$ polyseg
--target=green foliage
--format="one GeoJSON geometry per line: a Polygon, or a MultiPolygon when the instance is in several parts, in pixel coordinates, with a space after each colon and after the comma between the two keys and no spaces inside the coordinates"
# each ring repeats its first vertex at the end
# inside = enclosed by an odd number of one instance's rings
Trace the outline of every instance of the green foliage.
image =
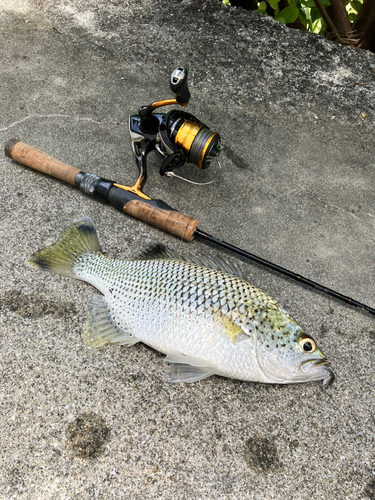
{"type": "Polygon", "coordinates": [[[282,22],[283,24],[287,24],[292,23],[299,17],[299,10],[296,6],[292,5],[291,5],[279,11],[279,14],[275,15],[275,20],[282,22]]]}
{"type": "MultiPolygon", "coordinates": [[[[298,19],[304,25],[306,29],[315,33],[322,34],[326,31],[326,26],[313,0],[287,0],[289,5],[280,10],[279,6],[280,0],[257,0],[258,7],[257,12],[266,15],[272,15],[274,19],[285,24],[289,24],[294,22],[298,19]]],[[[363,3],[363,0],[344,0],[350,22],[354,21],[363,3]]],[[[321,0],[322,5],[326,8],[330,6],[330,0],[321,0]]],[[[223,3],[230,4],[230,0],[223,0],[223,3]]]]}

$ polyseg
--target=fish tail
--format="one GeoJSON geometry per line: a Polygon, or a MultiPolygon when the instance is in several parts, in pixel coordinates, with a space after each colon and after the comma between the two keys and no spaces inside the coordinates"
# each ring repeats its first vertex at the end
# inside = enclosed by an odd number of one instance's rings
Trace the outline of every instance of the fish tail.
{"type": "Polygon", "coordinates": [[[86,217],[78,221],[66,230],[58,241],[54,244],[32,255],[28,263],[32,267],[40,269],[45,271],[75,278],[77,277],[74,271],[74,267],[79,258],[85,254],[100,252],[101,251],[94,225],[90,218],[86,217]]]}

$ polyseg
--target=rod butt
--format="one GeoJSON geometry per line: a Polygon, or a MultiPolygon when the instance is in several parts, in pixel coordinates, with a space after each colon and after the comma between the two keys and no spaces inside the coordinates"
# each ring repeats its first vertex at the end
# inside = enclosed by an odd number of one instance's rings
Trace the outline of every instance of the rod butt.
{"type": "Polygon", "coordinates": [[[10,158],[12,158],[12,152],[14,147],[16,143],[20,142],[19,140],[15,139],[11,139],[5,144],[4,151],[5,155],[10,158]]]}

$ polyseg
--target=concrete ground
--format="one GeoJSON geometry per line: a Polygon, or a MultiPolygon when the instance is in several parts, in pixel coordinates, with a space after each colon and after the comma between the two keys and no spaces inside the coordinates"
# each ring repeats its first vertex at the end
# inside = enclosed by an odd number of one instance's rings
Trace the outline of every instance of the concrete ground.
{"type": "MultiPolygon", "coordinates": [[[[95,222],[103,248],[111,257],[126,258],[159,241],[181,252],[230,256],[197,240],[188,244],[89,198],[67,185],[0,157],[1,176],[0,341],[1,394],[0,433],[0,499],[66,500],[117,499],[346,499],[375,499],[375,438],[374,399],[375,317],[233,255],[230,260],[240,264],[248,279],[276,299],[316,338],[337,373],[335,382],[327,391],[318,383],[278,386],[247,383],[216,377],[193,384],[169,384],[163,356],[144,346],[88,348],[80,338],[88,316],[87,300],[94,291],[88,284],[31,270],[24,264],[33,252],[53,242],[73,220],[89,215],[95,222]]],[[[158,157],[151,157],[146,192],[200,221],[203,230],[363,302],[375,308],[374,244],[375,240],[374,54],[335,44],[317,36],[287,29],[269,18],[220,5],[219,1],[129,0],[2,0],[0,10],[0,144],[15,137],[73,166],[125,183],[135,181],[136,170],[128,138],[127,117],[141,105],[172,96],[168,86],[170,72],[178,65],[189,66],[191,99],[188,110],[223,135],[222,175],[214,184],[199,187],[158,176],[158,157]]],[[[194,179],[197,171],[185,169],[194,179]]]]}

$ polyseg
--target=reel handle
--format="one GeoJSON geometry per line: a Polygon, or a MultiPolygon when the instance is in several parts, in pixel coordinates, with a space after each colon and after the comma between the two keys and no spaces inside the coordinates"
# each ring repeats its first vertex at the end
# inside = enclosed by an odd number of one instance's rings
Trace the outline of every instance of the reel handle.
{"type": "Polygon", "coordinates": [[[187,105],[190,99],[190,93],[187,84],[188,72],[186,68],[182,67],[178,67],[172,72],[170,80],[170,87],[172,91],[175,95],[178,103],[183,106],[187,105]]]}

